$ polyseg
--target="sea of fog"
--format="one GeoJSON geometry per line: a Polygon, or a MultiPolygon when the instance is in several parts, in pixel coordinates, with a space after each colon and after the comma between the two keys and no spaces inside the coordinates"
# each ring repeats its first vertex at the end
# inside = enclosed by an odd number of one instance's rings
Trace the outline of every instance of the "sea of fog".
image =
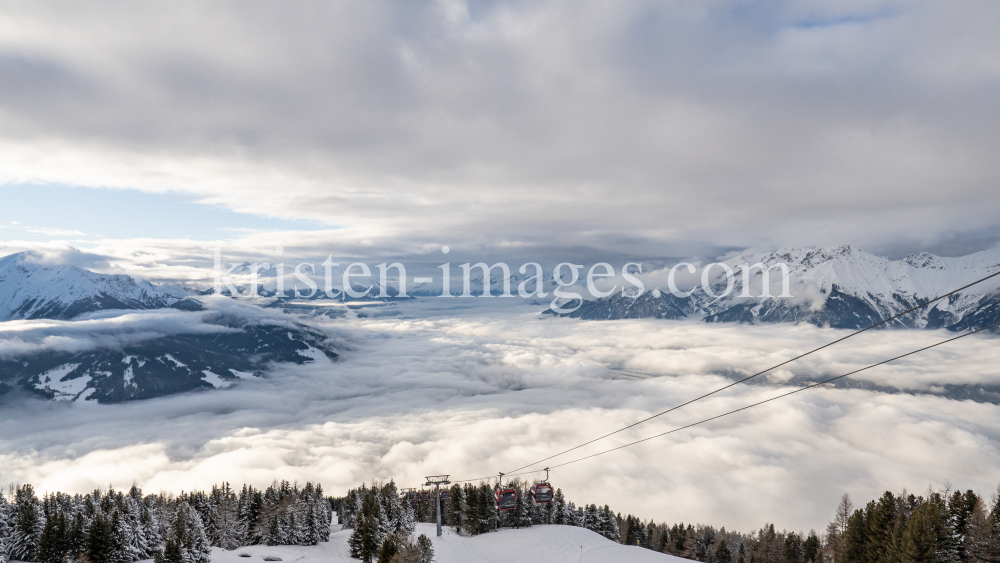
{"type": "MultiPolygon", "coordinates": [[[[366,481],[394,478],[400,486],[420,486],[425,475],[450,474],[453,479],[472,479],[510,470],[621,427],[845,335],[846,331],[788,324],[755,326],[662,320],[583,321],[540,315],[543,305],[518,299],[428,299],[392,304],[308,306],[287,314],[325,331],[342,354],[338,361],[278,367],[266,377],[219,389],[114,405],[48,402],[15,391],[0,399],[0,484],[31,482],[42,491],[84,492],[98,487],[139,485],[148,491],[201,489],[217,482],[267,484],[276,479],[321,481],[331,495],[366,481]]],[[[551,471],[551,482],[577,503],[596,503],[658,521],[700,522],[748,531],[769,521],[795,531],[825,527],[842,492],[864,502],[888,489],[919,491],[950,484],[989,495],[1000,481],[1000,405],[948,399],[935,394],[942,384],[1000,385],[1000,352],[995,335],[977,335],[857,376],[903,392],[887,393],[853,389],[814,389],[713,422],[551,471]]],[[[955,335],[944,331],[871,331],[777,370],[758,385],[741,385],[541,465],[553,465],[706,418],[786,391],[789,379],[834,376],[955,335]]],[[[121,319],[96,317],[88,328],[47,321],[19,321],[16,330],[43,334],[34,340],[43,343],[73,334],[102,334],[127,325],[121,319]]],[[[171,320],[196,319],[195,314],[171,313],[171,320]]],[[[152,327],[151,318],[139,315],[134,322],[152,327]]]]}

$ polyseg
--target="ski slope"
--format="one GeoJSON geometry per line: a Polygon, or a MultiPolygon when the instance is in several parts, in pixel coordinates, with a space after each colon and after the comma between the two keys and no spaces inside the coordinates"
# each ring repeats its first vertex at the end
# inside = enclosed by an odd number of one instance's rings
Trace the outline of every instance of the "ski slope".
{"type": "MultiPolygon", "coordinates": [[[[425,534],[433,540],[436,563],[585,563],[608,562],[639,563],[690,563],[688,560],[633,546],[624,546],[610,541],[595,533],[580,527],[549,525],[516,530],[508,529],[473,537],[457,536],[452,529],[445,528],[442,538],[435,537],[435,526],[431,524],[417,524],[415,535],[425,534]]],[[[212,548],[212,563],[262,563],[279,560],[285,563],[292,561],[303,563],[356,563],[360,560],[349,558],[348,540],[352,530],[343,530],[332,533],[329,542],[314,546],[250,546],[231,551],[212,548]]]]}

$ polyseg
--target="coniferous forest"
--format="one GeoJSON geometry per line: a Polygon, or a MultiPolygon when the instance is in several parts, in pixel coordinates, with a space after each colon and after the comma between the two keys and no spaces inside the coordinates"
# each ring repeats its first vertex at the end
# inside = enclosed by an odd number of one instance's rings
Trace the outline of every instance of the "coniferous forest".
{"type": "Polygon", "coordinates": [[[31,485],[13,486],[6,496],[0,493],[0,563],[10,560],[45,563],[126,563],[153,558],[158,563],[209,563],[211,545],[231,549],[250,544],[283,545],[312,545],[328,539],[331,528],[331,507],[320,486],[309,483],[300,488],[283,481],[262,491],[246,485],[238,492],[226,484],[212,487],[211,492],[182,493],[176,497],[164,494],[146,495],[135,485],[127,493],[111,489],[84,494],[46,493],[40,499],[31,485]]]}
{"type": "MultiPolygon", "coordinates": [[[[344,528],[352,530],[349,540],[350,555],[367,563],[429,563],[434,559],[431,540],[423,535],[413,538],[416,522],[435,522],[435,504],[398,490],[393,482],[365,484],[341,497],[326,497],[320,485],[297,486],[282,480],[261,491],[245,484],[239,492],[225,483],[206,492],[146,495],[135,485],[127,493],[111,489],[84,494],[45,493],[40,498],[31,485],[20,485],[0,495],[0,563],[12,560],[46,563],[128,563],[149,558],[159,563],[209,563],[211,545],[229,550],[246,545],[314,545],[329,538],[333,510],[344,528]]],[[[706,563],[1000,563],[1000,489],[988,500],[971,491],[930,490],[922,495],[889,492],[857,508],[846,493],[832,513],[831,521],[821,533],[780,530],[769,524],[747,534],[703,524],[659,523],[613,512],[608,506],[575,505],[557,489],[552,503],[534,504],[528,483],[515,480],[508,485],[518,490],[521,501],[515,510],[498,513],[492,483],[452,485],[442,503],[442,523],[461,535],[479,535],[502,527],[515,528],[557,524],[584,527],[611,540],[706,563]]]]}

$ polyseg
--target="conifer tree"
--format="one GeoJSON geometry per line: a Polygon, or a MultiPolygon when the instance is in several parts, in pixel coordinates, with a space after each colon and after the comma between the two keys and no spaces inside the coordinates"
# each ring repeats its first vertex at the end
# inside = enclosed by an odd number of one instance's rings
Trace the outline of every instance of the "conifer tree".
{"type": "Polygon", "coordinates": [[[477,522],[480,530],[476,533],[484,533],[496,528],[498,521],[498,515],[494,490],[488,483],[482,483],[479,487],[477,509],[477,522]]]}
{"type": "Polygon", "coordinates": [[[728,545],[725,539],[719,541],[715,554],[715,559],[717,563],[732,563],[732,555],[728,545]]]}
{"type": "Polygon", "coordinates": [[[942,502],[933,498],[922,503],[914,509],[908,521],[902,537],[901,548],[901,563],[940,563],[947,560],[945,544],[947,540],[947,514],[942,502]]]}
{"type": "Polygon", "coordinates": [[[182,501],[178,505],[176,509],[172,534],[173,539],[178,545],[183,563],[210,563],[210,545],[206,537],[200,514],[186,502],[182,501]]]}
{"type": "Polygon", "coordinates": [[[26,484],[15,489],[13,505],[8,509],[8,544],[6,548],[8,559],[15,559],[25,561],[35,561],[40,537],[45,525],[45,518],[39,502],[31,485],[26,484]]]}
{"type": "Polygon", "coordinates": [[[463,508],[462,527],[462,531],[471,536],[479,534],[481,529],[486,525],[480,521],[479,511],[480,497],[480,488],[472,484],[466,484],[463,490],[465,501],[463,508]]]}
{"type": "Polygon", "coordinates": [[[598,519],[600,527],[599,532],[607,538],[617,543],[620,542],[620,527],[617,519],[614,514],[606,504],[603,508],[598,510],[598,519]]]}
{"type": "Polygon", "coordinates": [[[990,518],[983,500],[979,498],[977,504],[973,508],[969,519],[965,538],[964,563],[982,562],[987,563],[997,563],[1000,554],[991,538],[990,518]]]}
{"type": "Polygon", "coordinates": [[[325,495],[321,484],[317,483],[314,490],[314,499],[316,511],[318,541],[323,542],[328,542],[331,531],[332,515],[332,508],[325,495]]]}
{"type": "Polygon", "coordinates": [[[899,512],[896,497],[887,490],[879,500],[870,502],[865,509],[865,529],[864,534],[866,545],[864,559],[864,563],[890,563],[895,559],[895,554],[892,548],[895,520],[899,512]]]}
{"type": "Polygon", "coordinates": [[[90,523],[86,547],[86,556],[89,563],[113,563],[111,559],[112,545],[112,533],[109,518],[103,514],[97,513],[90,523]]]}
{"type": "Polygon", "coordinates": [[[81,512],[76,512],[73,517],[72,523],[69,527],[69,531],[67,541],[67,554],[70,559],[78,559],[78,556],[86,552],[88,535],[85,518],[81,512]]]}
{"type": "Polygon", "coordinates": [[[554,524],[561,525],[567,524],[566,511],[566,501],[560,487],[560,489],[556,489],[551,505],[553,514],[550,522],[554,524]]]}
{"type": "Polygon", "coordinates": [[[383,541],[378,554],[378,563],[391,563],[393,559],[399,551],[399,547],[395,535],[389,535],[383,541]]]}
{"type": "Polygon", "coordinates": [[[803,554],[801,537],[795,533],[787,533],[782,544],[782,559],[783,563],[803,563],[803,554]]]}
{"type": "Polygon", "coordinates": [[[220,497],[211,509],[212,519],[214,526],[211,540],[211,544],[227,550],[233,550],[242,545],[243,536],[240,523],[238,500],[226,495],[220,497]]]}
{"type": "Polygon", "coordinates": [[[0,563],[7,563],[9,527],[8,529],[9,509],[9,505],[3,493],[2,489],[0,489],[0,563]]]}
{"type": "Polygon", "coordinates": [[[241,543],[245,544],[251,544],[258,543],[261,535],[258,529],[258,523],[260,518],[263,505],[263,497],[260,491],[251,486],[244,485],[238,501],[238,531],[241,537],[241,543]]]}
{"type": "Polygon", "coordinates": [[[527,487],[516,479],[511,485],[518,491],[519,501],[514,510],[509,512],[509,517],[510,525],[516,528],[530,527],[532,525],[531,514],[535,506],[527,487]]]}
{"type": "Polygon", "coordinates": [[[1000,546],[1000,484],[992,497],[992,501],[990,513],[988,517],[988,522],[990,529],[990,535],[993,541],[1000,546]]]}
{"type": "Polygon", "coordinates": [[[448,515],[448,519],[449,525],[453,527],[455,531],[461,533],[465,528],[465,512],[463,508],[467,501],[466,492],[462,486],[456,483],[452,485],[449,490],[450,496],[446,511],[448,515]]]}
{"type": "Polygon", "coordinates": [[[62,559],[65,554],[63,545],[64,539],[58,528],[58,522],[61,515],[65,523],[65,517],[60,513],[53,512],[46,518],[46,522],[38,544],[37,557],[39,562],[44,563],[61,563],[62,559]]]}
{"type": "Polygon", "coordinates": [[[686,529],[682,522],[677,528],[677,530],[672,535],[674,539],[673,544],[673,549],[672,553],[681,557],[686,552],[687,534],[686,529]]]}
{"type": "Polygon", "coordinates": [[[868,545],[867,538],[867,528],[864,511],[860,510],[856,510],[849,518],[843,537],[841,544],[841,552],[838,558],[838,563],[864,563],[868,545]]]}
{"type": "Polygon", "coordinates": [[[167,539],[162,550],[157,552],[154,557],[154,563],[184,563],[184,559],[181,550],[180,544],[172,537],[167,539]]]}
{"type": "Polygon", "coordinates": [[[593,503],[586,506],[582,526],[586,529],[600,533],[601,533],[601,523],[598,519],[597,508],[593,503]]]}
{"type": "Polygon", "coordinates": [[[805,563],[823,563],[817,558],[821,557],[821,548],[822,546],[819,538],[816,534],[814,530],[810,530],[808,537],[803,543],[802,546],[803,559],[805,563]]]}
{"type": "Polygon", "coordinates": [[[623,544],[628,545],[638,545],[638,540],[636,532],[637,524],[634,517],[630,514],[625,519],[623,526],[624,534],[623,544]]]}

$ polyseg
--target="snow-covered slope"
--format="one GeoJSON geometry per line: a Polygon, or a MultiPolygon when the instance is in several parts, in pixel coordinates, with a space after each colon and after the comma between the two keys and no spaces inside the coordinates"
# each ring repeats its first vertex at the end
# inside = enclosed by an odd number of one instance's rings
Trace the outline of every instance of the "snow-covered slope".
{"type": "MultiPolygon", "coordinates": [[[[691,563],[687,560],[637,547],[618,544],[584,528],[554,525],[538,526],[518,530],[506,529],[473,537],[459,536],[446,527],[441,538],[435,537],[435,525],[418,523],[415,534],[425,534],[433,540],[436,563],[585,563],[608,562],[637,563],[691,563]]],[[[329,542],[314,546],[252,546],[229,551],[212,548],[212,563],[261,563],[278,560],[286,563],[293,561],[304,563],[357,563],[358,559],[350,559],[347,541],[352,530],[345,530],[332,533],[329,542]]]]}
{"type": "Polygon", "coordinates": [[[337,358],[337,353],[322,345],[323,335],[302,326],[290,331],[287,327],[250,324],[235,330],[204,334],[173,334],[116,347],[101,347],[79,352],[51,351],[0,359],[0,384],[13,383],[39,396],[60,401],[94,401],[109,403],[146,399],[198,389],[225,388],[240,380],[264,375],[274,363],[297,364],[315,363],[328,364],[337,358]]]}
{"type": "MultiPolygon", "coordinates": [[[[926,300],[949,292],[1000,270],[1000,248],[956,258],[945,258],[923,253],[895,261],[870,254],[852,246],[827,249],[782,249],[772,253],[742,253],[724,262],[736,272],[733,291],[717,300],[698,287],[690,297],[678,298],[662,287],[659,295],[643,294],[643,306],[637,307],[634,298],[618,294],[601,300],[585,303],[571,316],[592,319],[612,319],[646,317],[677,318],[688,316],[703,316],[707,322],[810,322],[817,325],[844,328],[860,328],[893,316],[926,300]],[[759,263],[769,267],[784,263],[789,269],[791,298],[761,297],[763,276],[759,268],[753,270],[749,279],[749,298],[741,297],[743,283],[738,267],[759,263]]],[[[1000,321],[1000,280],[999,276],[893,322],[894,326],[962,329],[977,328],[1000,321]]],[[[775,267],[770,273],[769,292],[773,297],[782,294],[780,271],[775,267]]],[[[722,268],[715,267],[712,285],[713,293],[722,294],[726,286],[722,268]]]]}
{"type": "Polygon", "coordinates": [[[139,282],[126,275],[105,275],[92,272],[70,265],[45,263],[41,256],[28,252],[6,256],[0,260],[0,321],[15,319],[68,319],[84,313],[108,309],[150,309],[166,307],[179,303],[182,299],[157,291],[149,282],[139,282]]]}
{"type": "Polygon", "coordinates": [[[101,275],[71,265],[47,263],[36,254],[22,253],[0,258],[0,346],[6,350],[0,361],[0,395],[18,387],[54,400],[114,402],[151,398],[190,390],[228,387],[238,380],[265,374],[273,363],[305,363],[334,360],[338,354],[322,344],[325,336],[300,324],[290,323],[281,315],[261,316],[259,308],[221,299],[226,308],[207,309],[201,301],[160,292],[147,282],[138,282],[126,275],[101,275]],[[121,309],[106,314],[105,320],[75,319],[79,314],[121,309]]]}

